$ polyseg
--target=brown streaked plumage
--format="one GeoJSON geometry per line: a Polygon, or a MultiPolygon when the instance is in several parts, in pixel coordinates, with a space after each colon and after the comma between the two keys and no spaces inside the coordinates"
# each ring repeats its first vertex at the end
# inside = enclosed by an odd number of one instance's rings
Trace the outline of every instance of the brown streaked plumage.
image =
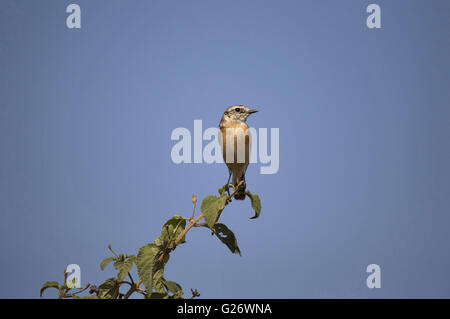
{"type": "Polygon", "coordinates": [[[233,105],[225,110],[222,117],[219,125],[220,131],[219,143],[221,144],[222,154],[229,171],[229,175],[228,184],[232,175],[232,183],[235,187],[240,181],[244,181],[244,183],[239,189],[235,195],[234,198],[238,200],[245,200],[245,173],[249,163],[251,146],[251,138],[249,129],[246,120],[250,114],[257,112],[257,110],[252,110],[242,105],[233,105]],[[230,146],[229,141],[233,140],[233,144],[230,146]],[[227,157],[227,147],[229,155],[227,157]]]}

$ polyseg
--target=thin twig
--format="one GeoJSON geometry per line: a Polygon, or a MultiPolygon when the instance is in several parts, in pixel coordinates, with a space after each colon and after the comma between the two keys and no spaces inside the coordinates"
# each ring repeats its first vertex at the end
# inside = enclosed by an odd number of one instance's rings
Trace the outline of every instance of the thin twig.
{"type": "MultiPolygon", "coordinates": [[[[197,224],[204,216],[202,212],[198,217],[194,219],[197,199],[195,195],[195,201],[193,195],[193,211],[191,219],[185,218],[182,219],[189,220],[189,224],[187,226],[175,240],[175,247],[180,244],[183,239],[188,231],[193,227],[204,226],[208,226],[205,223],[197,224]]],[[[135,292],[145,295],[145,291],[139,287],[143,280],[139,279],[135,285],[135,283],[129,271],[128,275],[131,281],[131,283],[124,281],[122,282],[129,284],[130,288],[122,298],[127,299],[135,292]]],[[[228,204],[228,201],[238,192],[239,188],[245,181],[240,181],[234,188],[232,193],[226,198],[226,204],[228,204]]],[[[199,296],[200,295],[197,291],[191,289],[192,295],[191,299],[199,296]]],[[[111,246],[109,243],[108,248],[114,255],[117,259],[119,257],[114,251],[111,246]]],[[[165,253],[164,251],[158,259],[159,263],[164,259],[165,253]]],[[[176,233],[181,222],[176,226],[174,233],[176,233]]],[[[80,291],[75,293],[80,293],[88,288],[88,286],[80,291]]]]}
{"type": "MultiPolygon", "coordinates": [[[[199,220],[205,216],[202,214],[200,214],[196,219],[192,219],[189,224],[183,231],[176,240],[174,245],[178,245],[182,240],[185,236],[188,231],[194,226],[195,226],[199,220]]],[[[244,182],[245,181],[241,181],[236,187],[232,193],[232,194],[227,197],[227,201],[236,194],[239,188],[244,182]]]]}
{"type": "Polygon", "coordinates": [[[232,193],[232,194],[227,197],[227,201],[233,197],[237,192],[238,191],[240,186],[245,183],[243,182],[245,181],[242,181],[238,183],[234,189],[232,193]]]}
{"type": "Polygon", "coordinates": [[[176,228],[174,229],[173,233],[175,236],[177,232],[180,225],[181,225],[182,221],[180,220],[177,224],[176,228]]]}
{"type": "Polygon", "coordinates": [[[192,196],[192,201],[194,205],[193,206],[193,211],[191,219],[193,220],[195,215],[196,206],[197,200],[197,196],[195,195],[192,196]]]}
{"type": "Polygon", "coordinates": [[[132,286],[122,298],[123,299],[128,299],[132,294],[136,290],[134,286],[132,286]]]}
{"type": "Polygon", "coordinates": [[[200,214],[197,218],[192,220],[189,224],[178,237],[175,242],[175,245],[178,245],[182,240],[185,236],[188,231],[202,218],[204,217],[203,214],[200,214]]]}
{"type": "Polygon", "coordinates": [[[75,295],[80,293],[86,290],[90,287],[90,284],[88,283],[85,288],[82,289],[76,292],[71,294],[72,297],[75,295]]]}
{"type": "Polygon", "coordinates": [[[140,278],[137,283],[132,285],[125,295],[124,294],[123,299],[127,299],[136,291],[140,293],[142,293],[142,289],[139,288],[139,287],[142,282],[142,281],[140,278]]]}
{"type": "Polygon", "coordinates": [[[120,257],[114,252],[114,251],[111,246],[111,244],[109,244],[108,247],[109,250],[113,253],[116,258],[120,257]]]}
{"type": "Polygon", "coordinates": [[[192,296],[189,298],[187,299],[192,299],[196,297],[199,297],[200,295],[200,294],[197,289],[192,289],[191,287],[190,291],[191,289],[192,296]]]}
{"type": "Polygon", "coordinates": [[[134,285],[135,284],[131,274],[132,273],[128,272],[128,275],[130,279],[132,284],[134,285]]]}

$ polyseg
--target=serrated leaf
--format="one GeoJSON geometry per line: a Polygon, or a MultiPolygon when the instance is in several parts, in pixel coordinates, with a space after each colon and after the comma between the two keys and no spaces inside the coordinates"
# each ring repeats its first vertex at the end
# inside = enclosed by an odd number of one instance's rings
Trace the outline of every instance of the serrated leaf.
{"type": "Polygon", "coordinates": [[[163,279],[164,273],[164,268],[168,261],[170,257],[171,256],[167,253],[163,253],[163,251],[159,251],[155,257],[156,258],[154,259],[158,261],[154,264],[152,277],[153,283],[152,281],[153,288],[156,292],[161,293],[165,293],[164,278],[163,279]]]}
{"type": "Polygon", "coordinates": [[[155,258],[159,251],[158,247],[154,244],[148,244],[141,247],[136,258],[136,262],[138,274],[143,283],[146,288],[147,292],[151,292],[153,287],[153,269],[155,262],[155,258]]]}
{"type": "Polygon", "coordinates": [[[103,283],[98,287],[98,297],[102,299],[116,299],[119,293],[119,285],[116,279],[117,278],[109,278],[103,283]]]}
{"type": "Polygon", "coordinates": [[[163,281],[165,288],[166,286],[167,291],[172,293],[174,294],[178,294],[176,293],[182,292],[182,287],[177,283],[173,281],[169,281],[165,280],[163,281]]]}
{"type": "Polygon", "coordinates": [[[255,214],[252,218],[251,216],[250,219],[254,219],[259,217],[261,210],[261,202],[259,196],[256,194],[252,194],[248,189],[246,192],[246,195],[250,198],[252,207],[254,210],[255,214]]]}
{"type": "Polygon", "coordinates": [[[204,216],[206,223],[211,229],[217,221],[220,215],[226,204],[227,198],[226,194],[223,194],[219,196],[212,195],[206,196],[203,200],[201,206],[201,211],[204,216]]]}
{"type": "Polygon", "coordinates": [[[101,262],[100,267],[102,271],[103,271],[108,264],[113,261],[116,260],[116,257],[108,257],[106,258],[101,262]]]}
{"type": "Polygon", "coordinates": [[[147,296],[147,299],[167,299],[168,297],[169,296],[165,293],[159,293],[153,292],[147,296]]]}
{"type": "Polygon", "coordinates": [[[59,290],[59,283],[55,281],[47,281],[42,287],[40,290],[40,296],[41,298],[43,293],[46,289],[51,288],[55,288],[59,290]]]}
{"type": "Polygon", "coordinates": [[[237,240],[233,232],[225,225],[221,223],[216,223],[214,226],[213,231],[216,236],[229,248],[232,253],[235,253],[241,255],[241,253],[237,243],[237,240]]]}
{"type": "Polygon", "coordinates": [[[163,227],[162,228],[160,240],[167,240],[172,241],[176,239],[183,231],[184,230],[186,225],[186,221],[182,216],[178,215],[174,215],[174,216],[164,223],[163,227]]]}
{"type": "Polygon", "coordinates": [[[114,263],[114,268],[119,271],[117,278],[119,281],[123,281],[125,277],[126,277],[131,270],[133,266],[133,259],[126,259],[128,260],[120,261],[119,260],[114,263]]]}
{"type": "Polygon", "coordinates": [[[155,267],[154,266],[153,273],[153,287],[157,293],[165,293],[164,279],[163,277],[164,275],[164,264],[162,264],[155,267]]]}

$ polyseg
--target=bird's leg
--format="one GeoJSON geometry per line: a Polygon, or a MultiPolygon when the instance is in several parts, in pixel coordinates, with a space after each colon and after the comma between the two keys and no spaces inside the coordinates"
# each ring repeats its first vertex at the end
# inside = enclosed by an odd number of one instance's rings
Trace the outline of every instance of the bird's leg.
{"type": "Polygon", "coordinates": [[[245,191],[246,186],[245,173],[242,177],[243,186],[242,184],[242,186],[245,191]]]}
{"type": "Polygon", "coordinates": [[[229,176],[226,186],[227,184],[227,192],[230,197],[229,185],[232,173],[230,171],[229,176]]]}

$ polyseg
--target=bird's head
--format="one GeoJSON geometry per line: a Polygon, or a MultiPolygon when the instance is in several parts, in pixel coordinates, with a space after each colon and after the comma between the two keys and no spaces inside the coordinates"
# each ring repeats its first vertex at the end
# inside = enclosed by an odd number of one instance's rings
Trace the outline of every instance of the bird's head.
{"type": "Polygon", "coordinates": [[[234,105],[229,107],[224,111],[223,115],[222,120],[226,121],[230,121],[236,123],[245,123],[249,115],[250,115],[259,111],[257,110],[253,110],[246,107],[242,105],[234,105]]]}

